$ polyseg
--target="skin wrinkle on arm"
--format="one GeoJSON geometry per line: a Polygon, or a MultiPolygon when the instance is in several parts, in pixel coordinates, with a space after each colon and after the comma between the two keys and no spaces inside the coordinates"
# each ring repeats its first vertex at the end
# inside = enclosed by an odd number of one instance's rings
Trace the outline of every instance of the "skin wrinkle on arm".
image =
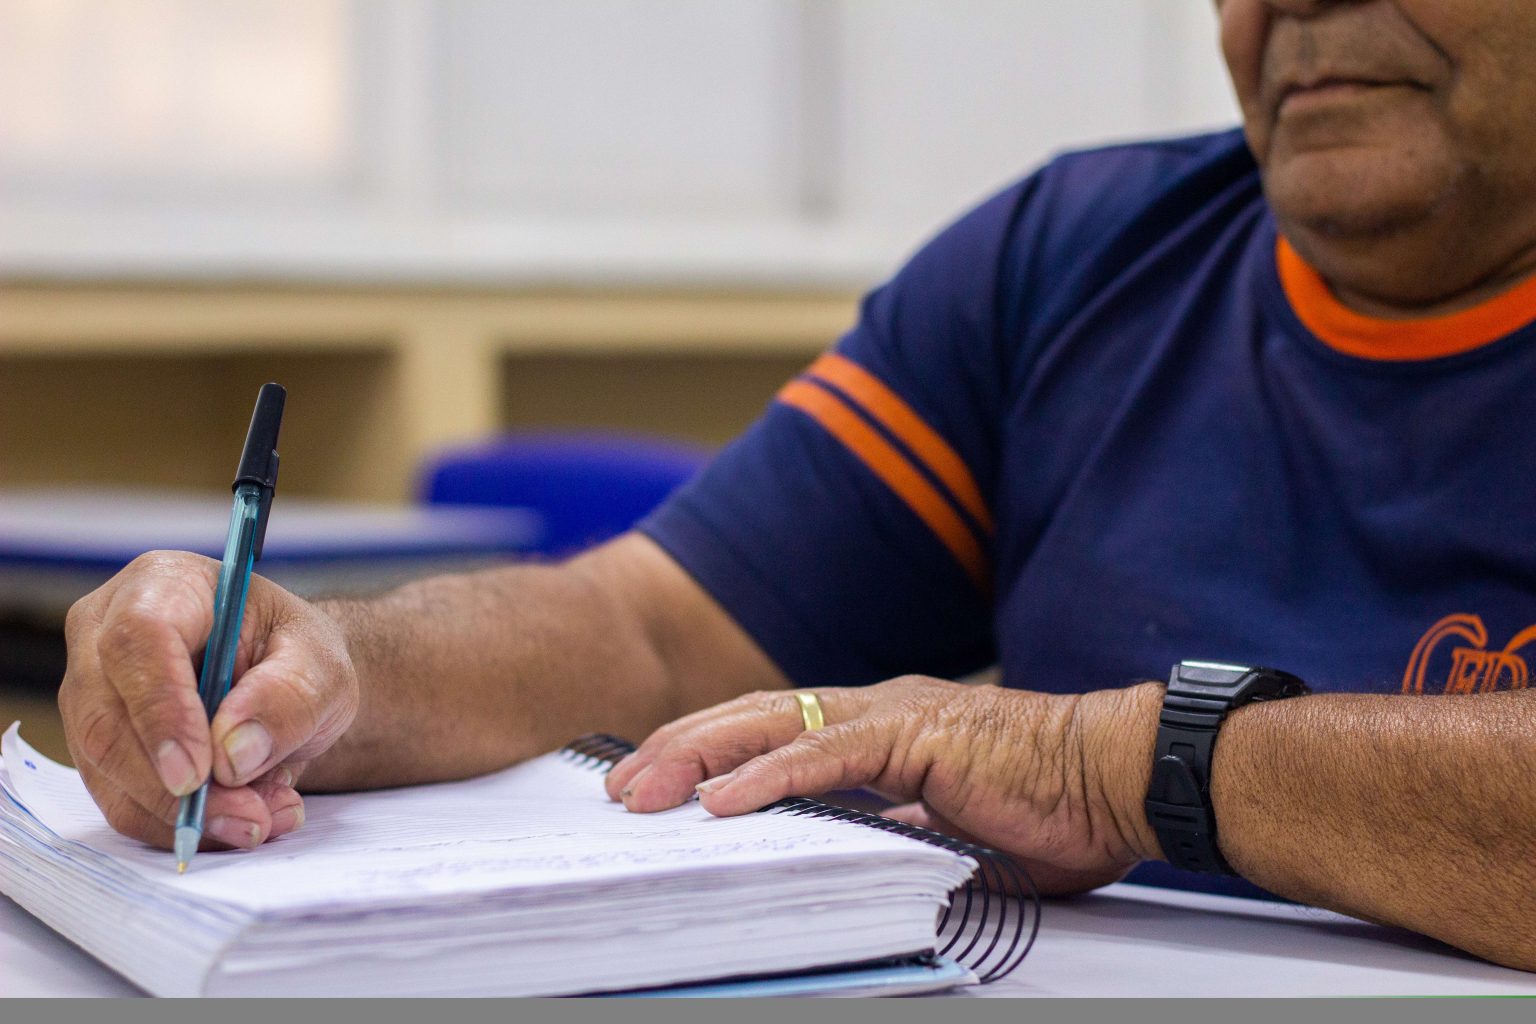
{"type": "Polygon", "coordinates": [[[1412,928],[1501,964],[1536,971],[1536,790],[1527,782],[1536,778],[1536,694],[1528,690],[1453,696],[1331,694],[1250,705],[1231,714],[1221,730],[1214,755],[1212,793],[1223,854],[1240,874],[1280,895],[1370,920],[1412,928]]]}
{"type": "MultiPolygon", "coordinates": [[[[1536,778],[1536,692],[1524,690],[1472,695],[1386,695],[1334,693],[1250,704],[1231,713],[1221,727],[1214,750],[1211,789],[1221,851],[1237,873],[1280,896],[1366,920],[1415,930],[1507,967],[1536,971],[1536,792],[1520,781],[1536,778]]],[[[1100,739],[1090,746],[1090,772],[1099,778],[1118,829],[1143,859],[1163,859],[1144,810],[1163,686],[1144,684],[1119,691],[1130,703],[1108,723],[1100,713],[1083,726],[1100,739]]]]}

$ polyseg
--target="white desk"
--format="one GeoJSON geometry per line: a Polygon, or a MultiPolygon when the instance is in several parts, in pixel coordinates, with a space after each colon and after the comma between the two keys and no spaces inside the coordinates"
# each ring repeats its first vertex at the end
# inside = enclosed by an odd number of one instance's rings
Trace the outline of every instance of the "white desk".
{"type": "MultiPolygon", "coordinates": [[[[1037,945],[1013,977],[986,987],[963,990],[958,995],[987,997],[1096,996],[1312,996],[1536,994],[1536,975],[1491,966],[1427,939],[1311,909],[1116,884],[1088,897],[1047,904],[1037,945]]],[[[0,896],[0,996],[127,996],[140,992],[6,899],[0,896]]]]}

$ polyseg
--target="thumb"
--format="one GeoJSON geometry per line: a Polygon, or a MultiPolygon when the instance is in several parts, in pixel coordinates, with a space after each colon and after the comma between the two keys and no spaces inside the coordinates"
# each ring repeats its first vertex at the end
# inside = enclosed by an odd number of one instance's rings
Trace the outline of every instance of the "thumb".
{"type": "Polygon", "coordinates": [[[241,676],[219,708],[211,727],[214,750],[214,775],[225,786],[241,786],[284,762],[308,761],[329,748],[350,727],[358,708],[356,677],[339,635],[330,638],[323,629],[279,629],[270,635],[261,659],[241,676]]]}

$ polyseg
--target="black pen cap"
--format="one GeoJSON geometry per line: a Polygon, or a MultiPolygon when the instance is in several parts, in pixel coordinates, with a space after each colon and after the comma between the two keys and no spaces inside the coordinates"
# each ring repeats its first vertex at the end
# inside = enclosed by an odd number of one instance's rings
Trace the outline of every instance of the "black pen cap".
{"type": "Polygon", "coordinates": [[[282,386],[270,382],[261,386],[233,486],[235,490],[243,484],[259,485],[261,497],[252,552],[256,561],[262,557],[266,532],[278,473],[279,458],[276,446],[287,393],[282,386]]]}
{"type": "Polygon", "coordinates": [[[254,483],[269,491],[275,488],[279,461],[276,448],[286,397],[286,390],[277,383],[266,383],[260,389],[233,486],[237,487],[246,483],[254,483]]]}

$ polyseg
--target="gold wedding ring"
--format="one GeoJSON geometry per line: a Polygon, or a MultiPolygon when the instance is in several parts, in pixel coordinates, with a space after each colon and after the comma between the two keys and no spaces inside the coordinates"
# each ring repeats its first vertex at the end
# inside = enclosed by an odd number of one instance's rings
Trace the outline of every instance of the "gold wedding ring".
{"type": "Polygon", "coordinates": [[[803,725],[805,731],[813,731],[823,728],[825,723],[822,705],[820,699],[815,693],[806,691],[796,691],[794,695],[799,707],[803,725]]]}

